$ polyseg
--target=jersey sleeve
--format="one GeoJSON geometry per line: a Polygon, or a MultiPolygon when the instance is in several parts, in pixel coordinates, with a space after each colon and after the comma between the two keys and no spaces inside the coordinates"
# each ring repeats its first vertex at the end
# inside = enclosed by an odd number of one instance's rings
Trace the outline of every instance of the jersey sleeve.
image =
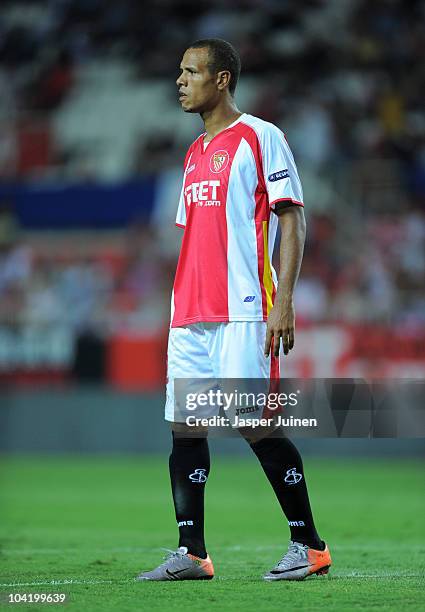
{"type": "Polygon", "coordinates": [[[180,195],[176,217],[176,226],[184,229],[186,225],[186,210],[184,194],[185,179],[192,155],[192,145],[189,149],[185,157],[184,166],[184,171],[181,190],[180,195]]]}
{"type": "Polygon", "coordinates": [[[284,135],[276,126],[271,126],[261,134],[260,139],[263,161],[264,180],[268,196],[270,208],[274,209],[276,204],[279,202],[304,206],[302,188],[294,158],[292,152],[284,135]]]}
{"type": "Polygon", "coordinates": [[[184,228],[186,224],[186,212],[184,198],[184,177],[183,179],[183,183],[180,195],[178,207],[176,217],[176,222],[175,222],[177,227],[184,228]]]}

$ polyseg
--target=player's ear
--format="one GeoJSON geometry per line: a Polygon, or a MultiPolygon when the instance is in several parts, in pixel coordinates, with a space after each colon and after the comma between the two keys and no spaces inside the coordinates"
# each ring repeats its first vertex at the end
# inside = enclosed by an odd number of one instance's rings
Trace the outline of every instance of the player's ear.
{"type": "Polygon", "coordinates": [[[231,78],[231,74],[230,71],[225,70],[217,73],[217,88],[220,90],[224,90],[230,83],[231,78]]]}

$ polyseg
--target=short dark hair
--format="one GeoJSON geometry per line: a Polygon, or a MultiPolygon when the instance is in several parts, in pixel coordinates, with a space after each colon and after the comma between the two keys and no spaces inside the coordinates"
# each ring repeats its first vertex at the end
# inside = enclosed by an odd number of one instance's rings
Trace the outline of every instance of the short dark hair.
{"type": "Polygon", "coordinates": [[[239,54],[233,46],[228,42],[222,39],[215,38],[195,40],[188,48],[208,48],[209,54],[208,68],[212,74],[225,70],[229,71],[231,75],[229,86],[229,92],[233,97],[241,70],[241,62],[239,54]]]}

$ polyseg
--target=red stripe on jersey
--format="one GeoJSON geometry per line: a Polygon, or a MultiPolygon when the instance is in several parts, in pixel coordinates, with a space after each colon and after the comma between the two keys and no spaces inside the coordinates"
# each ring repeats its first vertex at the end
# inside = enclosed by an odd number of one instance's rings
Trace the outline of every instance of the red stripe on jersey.
{"type": "Polygon", "coordinates": [[[225,207],[221,205],[210,217],[211,223],[199,225],[194,220],[186,224],[174,285],[174,298],[175,308],[172,327],[180,326],[202,321],[228,321],[229,317],[227,304],[228,286],[227,237],[227,227],[225,207]],[[211,268],[211,261],[207,262],[208,257],[214,260],[214,275],[210,275],[205,283],[199,279],[199,275],[211,268]],[[212,246],[205,249],[205,242],[212,246]]]}

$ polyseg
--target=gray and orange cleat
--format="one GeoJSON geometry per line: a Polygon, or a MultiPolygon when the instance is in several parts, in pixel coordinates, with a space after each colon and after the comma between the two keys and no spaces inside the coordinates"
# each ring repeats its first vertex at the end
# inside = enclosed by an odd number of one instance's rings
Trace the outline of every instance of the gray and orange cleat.
{"type": "Polygon", "coordinates": [[[208,580],[214,578],[214,570],[213,563],[208,555],[206,559],[202,559],[193,555],[189,554],[186,547],[182,546],[175,551],[167,551],[170,553],[165,557],[165,561],[152,571],[144,572],[137,576],[136,580],[141,581],[149,580],[154,581],[187,580],[208,580]]]}
{"type": "Polygon", "coordinates": [[[264,579],[268,581],[285,580],[302,580],[308,576],[315,574],[320,575],[327,574],[332,562],[330,554],[327,545],[323,551],[314,549],[298,542],[291,541],[287,552],[274,568],[264,575],[264,579]]]}

